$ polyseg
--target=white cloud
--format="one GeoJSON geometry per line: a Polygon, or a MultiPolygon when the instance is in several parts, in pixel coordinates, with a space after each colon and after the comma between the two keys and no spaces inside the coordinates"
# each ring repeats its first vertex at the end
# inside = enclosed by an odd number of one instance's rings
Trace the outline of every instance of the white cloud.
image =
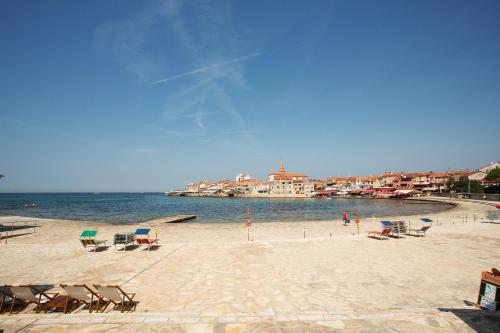
{"type": "Polygon", "coordinates": [[[158,149],[152,148],[146,148],[142,147],[144,148],[132,148],[132,152],[136,153],[137,154],[156,154],[160,152],[158,149]]]}
{"type": "Polygon", "coordinates": [[[159,6],[142,12],[136,17],[125,23],[105,23],[96,28],[96,40],[98,45],[110,51],[116,62],[120,64],[143,80],[158,84],[178,80],[175,85],[171,85],[166,93],[162,120],[168,128],[182,129],[189,133],[194,130],[185,128],[184,119],[191,119],[191,125],[203,135],[211,136],[218,124],[210,121],[210,117],[225,115],[225,120],[233,123],[232,128],[246,134],[240,137],[247,143],[254,143],[252,131],[247,128],[245,118],[235,104],[232,97],[233,93],[245,88],[247,84],[244,75],[246,61],[260,56],[262,52],[247,52],[241,47],[239,38],[232,24],[230,3],[199,1],[183,1],[168,0],[159,2],[159,6]],[[170,55],[174,53],[195,69],[179,73],[174,72],[161,79],[152,80],[151,77],[159,77],[159,73],[168,73],[169,65],[167,59],[170,55]],[[178,44],[170,46],[169,53],[159,54],[162,39],[158,39],[158,31],[164,31],[178,44]]]}
{"type": "Polygon", "coordinates": [[[152,82],[152,84],[158,84],[163,83],[177,79],[213,70],[219,67],[225,66],[250,59],[262,55],[262,52],[257,52],[244,56],[235,58],[219,63],[212,64],[207,66],[201,67],[197,69],[182,73],[174,75],[152,82]]]}

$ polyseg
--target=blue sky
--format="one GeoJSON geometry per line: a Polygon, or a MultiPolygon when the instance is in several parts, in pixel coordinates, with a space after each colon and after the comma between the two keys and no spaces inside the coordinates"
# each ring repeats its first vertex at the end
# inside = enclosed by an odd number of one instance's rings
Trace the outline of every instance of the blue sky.
{"type": "Polygon", "coordinates": [[[377,174],[387,170],[440,171],[450,168],[477,168],[500,157],[500,2],[496,1],[38,1],[0,1],[0,170],[0,191],[166,191],[193,180],[231,178],[241,171],[263,178],[283,161],[287,169],[317,177],[377,174]]]}

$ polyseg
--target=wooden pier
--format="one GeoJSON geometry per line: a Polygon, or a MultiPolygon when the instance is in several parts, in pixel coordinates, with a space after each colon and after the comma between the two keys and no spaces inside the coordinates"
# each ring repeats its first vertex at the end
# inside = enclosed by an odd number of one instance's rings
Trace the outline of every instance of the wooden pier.
{"type": "Polygon", "coordinates": [[[176,216],[165,217],[153,220],[143,222],[143,224],[154,225],[161,225],[165,223],[180,223],[188,221],[196,218],[196,215],[174,215],[176,216]]]}

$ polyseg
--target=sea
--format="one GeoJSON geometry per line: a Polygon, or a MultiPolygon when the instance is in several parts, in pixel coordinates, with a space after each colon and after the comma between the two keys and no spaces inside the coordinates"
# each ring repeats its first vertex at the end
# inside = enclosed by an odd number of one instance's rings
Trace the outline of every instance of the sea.
{"type": "Polygon", "coordinates": [[[180,214],[192,214],[198,217],[190,223],[245,223],[248,208],[253,223],[276,221],[321,221],[341,219],[345,209],[352,216],[357,208],[361,218],[420,214],[425,216],[451,208],[452,205],[447,204],[395,199],[358,199],[336,198],[330,199],[308,198],[222,198],[200,197],[178,197],[168,196],[162,193],[0,193],[0,215],[11,215],[43,218],[108,222],[118,224],[140,222],[180,214]]]}

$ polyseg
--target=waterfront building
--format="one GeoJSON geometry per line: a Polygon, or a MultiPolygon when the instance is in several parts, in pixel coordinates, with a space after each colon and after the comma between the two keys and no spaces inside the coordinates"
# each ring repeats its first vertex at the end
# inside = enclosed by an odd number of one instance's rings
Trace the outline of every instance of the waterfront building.
{"type": "Polygon", "coordinates": [[[365,189],[380,188],[381,186],[381,177],[377,176],[368,176],[364,177],[356,177],[355,184],[355,189],[363,190],[365,189]]]}
{"type": "Polygon", "coordinates": [[[472,173],[467,169],[463,170],[448,170],[447,173],[448,178],[452,178],[455,182],[460,180],[460,179],[464,177],[467,177],[472,173]]]}
{"type": "Polygon", "coordinates": [[[327,179],[326,184],[328,188],[345,189],[347,190],[354,189],[356,185],[356,181],[357,177],[333,177],[327,179]]]}
{"type": "Polygon", "coordinates": [[[381,187],[390,187],[394,186],[397,177],[398,177],[403,173],[401,172],[384,172],[384,173],[381,178],[381,187]]]}
{"type": "Polygon", "coordinates": [[[448,180],[446,173],[431,173],[430,178],[430,186],[437,189],[440,193],[445,190],[446,190],[446,184],[448,180]]]}
{"type": "Polygon", "coordinates": [[[313,182],[314,190],[317,191],[321,191],[325,189],[326,185],[325,181],[318,179],[313,179],[315,180],[310,180],[313,182]]]}
{"type": "Polygon", "coordinates": [[[397,188],[398,189],[413,189],[414,185],[413,180],[415,178],[415,174],[413,173],[403,173],[394,177],[393,187],[397,188]]]}
{"type": "Polygon", "coordinates": [[[292,173],[286,172],[284,166],[283,162],[281,162],[279,171],[269,174],[269,196],[288,197],[298,197],[311,196],[314,189],[314,184],[309,178],[309,177],[302,173],[292,173]]]}
{"type": "Polygon", "coordinates": [[[186,190],[190,192],[197,192],[199,191],[199,187],[197,183],[190,183],[186,185],[186,190]]]}
{"type": "Polygon", "coordinates": [[[496,168],[500,168],[500,161],[498,162],[492,162],[486,166],[480,168],[475,172],[468,176],[468,179],[474,181],[478,181],[483,182],[485,178],[489,172],[490,171],[496,168]]]}
{"type": "Polygon", "coordinates": [[[431,192],[437,190],[436,188],[431,187],[430,178],[431,173],[429,172],[419,172],[414,174],[414,178],[411,180],[413,189],[416,190],[424,192],[431,192]]]}
{"type": "Polygon", "coordinates": [[[255,180],[251,182],[250,190],[250,194],[253,196],[268,196],[270,191],[270,187],[269,182],[265,181],[257,180],[255,180]]]}

